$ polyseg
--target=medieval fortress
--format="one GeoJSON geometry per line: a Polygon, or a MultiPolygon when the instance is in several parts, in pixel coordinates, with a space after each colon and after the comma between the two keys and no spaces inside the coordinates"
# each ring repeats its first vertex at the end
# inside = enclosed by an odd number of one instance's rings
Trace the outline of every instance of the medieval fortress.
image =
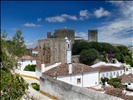
{"type": "MultiPolygon", "coordinates": [[[[65,38],[67,37],[69,41],[70,40],[71,41],[70,48],[75,41],[75,36],[76,38],[74,30],[68,29],[56,29],[53,35],[52,36],[51,32],[47,32],[47,37],[46,39],[42,39],[38,40],[38,59],[41,63],[42,62],[46,64],[49,63],[53,63],[60,62],[64,64],[65,62],[66,64],[67,58],[66,51],[67,49],[66,42],[65,38]]],[[[96,30],[88,30],[88,40],[89,42],[93,41],[97,42],[98,40],[98,31],[96,30]]]]}

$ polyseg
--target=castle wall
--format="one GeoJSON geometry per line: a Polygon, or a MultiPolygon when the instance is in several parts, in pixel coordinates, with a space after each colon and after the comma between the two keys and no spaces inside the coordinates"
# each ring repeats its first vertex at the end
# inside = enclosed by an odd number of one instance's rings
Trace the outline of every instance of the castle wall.
{"type": "Polygon", "coordinates": [[[92,41],[97,42],[98,40],[98,31],[96,30],[88,30],[88,41],[91,42],[92,41]]]}
{"type": "Polygon", "coordinates": [[[38,59],[42,62],[47,63],[52,63],[59,62],[66,63],[66,46],[65,41],[66,43],[65,39],[55,38],[50,38],[46,39],[43,39],[38,41],[38,44],[39,48],[38,51],[39,49],[38,57],[39,55],[38,59]]]}

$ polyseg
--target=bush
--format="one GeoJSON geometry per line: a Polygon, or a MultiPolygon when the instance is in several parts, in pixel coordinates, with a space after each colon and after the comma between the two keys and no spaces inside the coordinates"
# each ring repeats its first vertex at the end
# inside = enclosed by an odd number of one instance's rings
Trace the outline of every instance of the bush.
{"type": "Polygon", "coordinates": [[[26,71],[35,71],[35,69],[36,65],[29,65],[29,64],[23,69],[26,71]]]}
{"type": "Polygon", "coordinates": [[[82,63],[89,65],[91,65],[93,61],[95,61],[99,56],[99,52],[97,50],[93,49],[88,49],[90,50],[83,50],[80,54],[80,59],[82,63]]]}
{"type": "Polygon", "coordinates": [[[36,83],[31,83],[32,87],[33,88],[38,91],[40,90],[40,86],[36,83]]]}

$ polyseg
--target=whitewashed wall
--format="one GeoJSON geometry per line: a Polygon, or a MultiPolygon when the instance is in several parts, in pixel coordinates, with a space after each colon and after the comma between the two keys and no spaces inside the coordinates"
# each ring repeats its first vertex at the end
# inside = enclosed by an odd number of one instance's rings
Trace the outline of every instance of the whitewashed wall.
{"type": "Polygon", "coordinates": [[[41,70],[40,70],[36,68],[36,72],[35,70],[36,74],[36,77],[39,79],[42,75],[42,74],[41,70]]]}
{"type": "Polygon", "coordinates": [[[36,60],[22,60],[24,61],[21,60],[19,61],[18,62],[20,66],[18,66],[18,69],[22,71],[24,70],[25,66],[29,65],[27,64],[33,65],[31,64],[36,64],[36,60]]]}
{"type": "Polygon", "coordinates": [[[124,74],[124,70],[116,70],[114,71],[102,72],[100,72],[100,78],[106,77],[110,79],[111,78],[116,78],[117,77],[117,72],[119,75],[118,76],[123,75],[124,74]]]}
{"type": "Polygon", "coordinates": [[[32,54],[34,55],[38,55],[38,51],[32,50],[32,54]]]}
{"type": "Polygon", "coordinates": [[[94,86],[98,84],[98,72],[88,72],[90,73],[86,73],[82,74],[83,73],[74,75],[62,76],[58,76],[57,79],[65,82],[73,85],[83,87],[87,87],[94,86]],[[77,83],[77,79],[80,78],[81,80],[81,82],[79,83],[77,83]]]}
{"type": "Polygon", "coordinates": [[[121,83],[127,85],[127,88],[131,90],[133,90],[133,82],[130,82],[130,86],[129,83],[121,83]]]}

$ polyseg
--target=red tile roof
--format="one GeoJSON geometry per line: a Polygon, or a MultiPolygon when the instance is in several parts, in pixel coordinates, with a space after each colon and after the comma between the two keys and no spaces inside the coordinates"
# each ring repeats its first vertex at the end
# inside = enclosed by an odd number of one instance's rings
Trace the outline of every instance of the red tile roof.
{"type": "Polygon", "coordinates": [[[129,82],[133,82],[133,74],[128,74],[126,75],[122,75],[121,78],[122,80],[120,81],[124,83],[129,82]]]}
{"type": "MultiPolygon", "coordinates": [[[[43,73],[44,74],[54,77],[55,76],[65,76],[69,74],[68,67],[68,65],[66,64],[60,64],[60,65],[49,70],[43,73]]],[[[72,66],[72,74],[78,74],[88,72],[90,72],[99,71],[87,65],[78,63],[73,63],[72,66]]]]}
{"type": "Polygon", "coordinates": [[[124,68],[122,68],[113,66],[109,66],[101,65],[97,67],[94,68],[100,71],[98,72],[105,72],[109,71],[120,70],[124,68]]]}
{"type": "Polygon", "coordinates": [[[28,55],[26,55],[22,57],[22,59],[27,60],[33,60],[37,59],[33,57],[28,55]]]}

